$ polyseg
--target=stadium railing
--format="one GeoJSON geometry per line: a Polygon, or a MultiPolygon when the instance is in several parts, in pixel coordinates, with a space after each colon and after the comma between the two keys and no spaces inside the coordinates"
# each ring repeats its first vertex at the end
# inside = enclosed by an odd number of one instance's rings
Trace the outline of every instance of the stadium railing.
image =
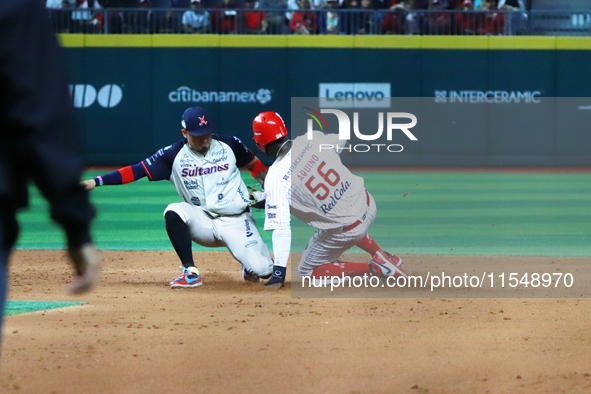
{"type": "MultiPolygon", "coordinates": [[[[207,13],[208,24],[194,29],[183,23],[183,15],[190,9],[131,9],[114,8],[97,10],[79,9],[66,9],[48,10],[55,33],[118,34],[330,34],[353,35],[403,34],[432,35],[591,35],[591,14],[586,12],[526,11],[503,11],[415,10],[399,11],[364,9],[282,10],[262,9],[223,9],[217,8],[199,9],[197,13],[207,13]],[[295,12],[311,13],[315,16],[304,15],[304,27],[293,31],[290,25],[290,18],[295,12]],[[258,28],[257,23],[261,16],[248,13],[265,12],[266,29],[258,28]]],[[[193,18],[202,21],[202,17],[193,18]]]]}

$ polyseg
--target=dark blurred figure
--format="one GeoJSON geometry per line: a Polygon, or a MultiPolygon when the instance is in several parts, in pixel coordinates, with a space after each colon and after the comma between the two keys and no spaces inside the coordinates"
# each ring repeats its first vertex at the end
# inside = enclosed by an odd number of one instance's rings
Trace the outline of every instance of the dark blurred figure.
{"type": "Polygon", "coordinates": [[[301,11],[294,11],[291,20],[290,27],[293,34],[316,34],[318,31],[318,18],[316,12],[310,10],[311,6],[309,0],[302,0],[298,3],[301,11]]]}
{"type": "Polygon", "coordinates": [[[345,11],[341,12],[340,18],[341,22],[341,31],[349,35],[355,35],[358,33],[360,24],[360,14],[358,11],[360,8],[360,0],[345,0],[342,7],[345,11]]]}
{"type": "Polygon", "coordinates": [[[415,8],[419,10],[425,10],[429,9],[430,1],[431,0],[416,0],[415,8]]]}
{"type": "Polygon", "coordinates": [[[103,8],[111,9],[104,14],[107,20],[108,33],[113,34],[143,34],[163,32],[162,33],[180,32],[181,26],[180,20],[183,12],[176,14],[171,10],[172,6],[171,0],[100,0],[103,8]],[[175,15],[177,15],[177,20],[173,20],[175,15]]]}
{"type": "Polygon", "coordinates": [[[69,255],[73,260],[77,275],[70,289],[72,293],[80,293],[88,290],[98,281],[100,261],[90,235],[90,224],[95,215],[94,207],[89,202],[88,194],[79,184],[82,168],[81,160],[77,155],[79,132],[72,119],[70,100],[57,55],[58,47],[56,38],[50,27],[47,12],[39,0],[0,1],[0,247],[0,323],[6,294],[7,270],[9,255],[18,238],[19,228],[16,216],[18,211],[28,206],[28,184],[33,181],[49,204],[52,219],[62,227],[66,235],[69,255]]]}
{"type": "Polygon", "coordinates": [[[430,12],[427,14],[426,21],[426,34],[437,35],[445,35],[450,34],[451,20],[451,14],[445,11],[449,5],[448,0],[431,0],[429,8],[430,12]]]}
{"type": "Polygon", "coordinates": [[[237,33],[237,26],[236,21],[237,17],[237,13],[235,0],[223,0],[223,2],[214,7],[220,10],[213,12],[212,29],[213,33],[224,34],[228,34],[237,33]]]}
{"type": "Polygon", "coordinates": [[[377,24],[376,15],[373,10],[374,6],[374,3],[372,3],[372,0],[361,0],[360,14],[360,18],[357,34],[377,34],[377,24]]]}
{"type": "Polygon", "coordinates": [[[526,33],[528,24],[527,3],[525,0],[499,0],[497,7],[501,11],[510,11],[504,14],[504,35],[522,35],[526,33]]]}
{"type": "Polygon", "coordinates": [[[139,0],[138,8],[134,13],[133,18],[131,22],[131,29],[127,29],[130,33],[149,34],[153,34],[152,25],[152,16],[151,5],[150,0],[139,0]]]}
{"type": "Polygon", "coordinates": [[[149,18],[150,20],[152,32],[156,34],[163,34],[180,33],[182,30],[182,23],[181,23],[183,11],[173,9],[173,4],[172,0],[150,0],[150,7],[151,9],[149,18]]]}
{"type": "Polygon", "coordinates": [[[46,4],[46,8],[48,9],[53,31],[57,33],[69,33],[73,32],[72,19],[71,21],[72,12],[71,12],[75,5],[69,0],[47,0],[46,4]]]}
{"type": "Polygon", "coordinates": [[[419,18],[413,10],[416,8],[416,2],[413,0],[402,0],[391,6],[381,25],[383,35],[384,34],[419,34],[419,18]]]}
{"type": "Polygon", "coordinates": [[[177,8],[184,9],[190,8],[191,2],[191,0],[172,0],[172,4],[173,8],[177,8]]]}
{"type": "Polygon", "coordinates": [[[119,8],[134,8],[139,6],[139,0],[102,0],[101,4],[103,7],[111,10],[105,14],[107,21],[108,30],[107,33],[114,34],[120,34],[125,32],[130,23],[128,14],[125,14],[117,10],[112,10],[119,8]]]}
{"type": "Polygon", "coordinates": [[[287,0],[259,0],[258,5],[261,10],[265,11],[268,26],[267,29],[268,34],[287,34],[289,27],[289,22],[286,18],[286,12],[288,8],[288,4],[287,0]]]}
{"type": "Polygon", "coordinates": [[[268,24],[266,19],[266,15],[264,11],[255,10],[256,0],[246,0],[245,5],[246,10],[245,14],[246,22],[247,34],[264,34],[267,30],[268,24]]]}
{"type": "Polygon", "coordinates": [[[456,14],[456,30],[457,34],[462,35],[475,35],[477,30],[476,25],[476,16],[473,10],[473,4],[471,0],[465,0],[456,8],[462,12],[456,14]]]}
{"type": "Polygon", "coordinates": [[[494,0],[481,0],[477,7],[477,11],[483,11],[476,15],[477,19],[476,21],[477,35],[499,35],[504,33],[504,23],[505,15],[501,13],[496,13],[496,6],[494,0]]]}

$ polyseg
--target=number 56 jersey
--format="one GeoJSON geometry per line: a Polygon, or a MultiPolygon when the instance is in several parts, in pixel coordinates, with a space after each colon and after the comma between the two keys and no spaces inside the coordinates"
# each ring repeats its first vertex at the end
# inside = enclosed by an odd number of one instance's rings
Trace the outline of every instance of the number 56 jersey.
{"type": "Polygon", "coordinates": [[[265,230],[270,230],[289,227],[289,212],[286,207],[290,206],[292,215],[318,229],[324,230],[335,229],[348,225],[358,220],[367,209],[367,198],[363,178],[352,174],[342,163],[336,149],[344,144],[336,134],[326,134],[315,132],[312,140],[308,140],[307,134],[294,139],[290,152],[284,157],[270,167],[265,183],[266,197],[266,207],[265,230]]]}

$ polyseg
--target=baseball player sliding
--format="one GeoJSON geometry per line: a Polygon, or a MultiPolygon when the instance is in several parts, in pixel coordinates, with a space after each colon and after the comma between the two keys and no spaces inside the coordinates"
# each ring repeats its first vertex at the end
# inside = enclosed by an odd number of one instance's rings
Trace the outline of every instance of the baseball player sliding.
{"type": "Polygon", "coordinates": [[[367,232],[376,217],[376,203],[365,187],[363,178],[354,175],[342,164],[338,152],[346,142],[339,140],[337,135],[314,132],[311,140],[305,135],[292,140],[288,139],[288,131],[280,115],[274,112],[262,112],[253,121],[254,140],[258,148],[276,161],[269,169],[265,182],[266,200],[264,229],[272,232],[274,259],[273,274],[266,286],[283,287],[291,241],[290,212],[299,219],[317,229],[303,253],[298,270],[299,275],[320,279],[329,276],[355,276],[360,275],[407,276],[401,268],[403,260],[382,250],[367,232]],[[342,254],[355,244],[373,257],[369,263],[355,263],[338,260],[342,254]],[[333,145],[336,149],[318,150],[320,143],[324,146],[333,145]]]}
{"type": "Polygon", "coordinates": [[[226,246],[235,258],[242,264],[244,279],[255,282],[262,278],[270,278],[273,263],[266,245],[261,238],[249,209],[249,194],[240,174],[239,168],[246,168],[259,183],[264,180],[267,169],[237,137],[216,134],[211,118],[203,108],[193,107],[184,111],[181,122],[183,139],[158,151],[150,157],[136,164],[81,182],[88,191],[98,186],[126,184],[147,176],[150,181],[170,180],[184,201],[168,205],[164,212],[167,234],[182,263],[183,274],[169,283],[172,288],[185,288],[201,286],[202,279],[193,259],[191,241],[206,247],[226,246]]]}

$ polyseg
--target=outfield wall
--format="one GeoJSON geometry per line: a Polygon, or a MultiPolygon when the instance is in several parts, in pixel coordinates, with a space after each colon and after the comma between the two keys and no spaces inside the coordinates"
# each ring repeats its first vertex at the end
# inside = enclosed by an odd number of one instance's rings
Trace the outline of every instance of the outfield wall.
{"type": "MultiPolygon", "coordinates": [[[[321,85],[333,89],[336,83],[370,83],[363,86],[379,90],[388,86],[392,97],[436,97],[440,100],[492,91],[533,97],[534,101],[544,97],[591,97],[591,37],[459,37],[437,36],[232,36],[198,35],[63,35],[59,37],[65,49],[74,104],[84,126],[87,163],[94,165],[117,165],[138,161],[180,137],[180,116],[186,107],[200,105],[208,108],[222,132],[238,135],[251,146],[251,121],[260,111],[273,110],[283,114],[289,123],[290,97],[317,97],[321,85]]],[[[591,166],[591,133],[578,127],[565,137],[558,126],[552,135],[539,136],[535,128],[525,128],[507,136],[475,128],[473,138],[460,142],[444,138],[427,150],[415,148],[412,155],[399,157],[391,163],[402,166],[591,166]]],[[[591,122],[591,110],[580,115],[588,115],[591,122]]]]}

